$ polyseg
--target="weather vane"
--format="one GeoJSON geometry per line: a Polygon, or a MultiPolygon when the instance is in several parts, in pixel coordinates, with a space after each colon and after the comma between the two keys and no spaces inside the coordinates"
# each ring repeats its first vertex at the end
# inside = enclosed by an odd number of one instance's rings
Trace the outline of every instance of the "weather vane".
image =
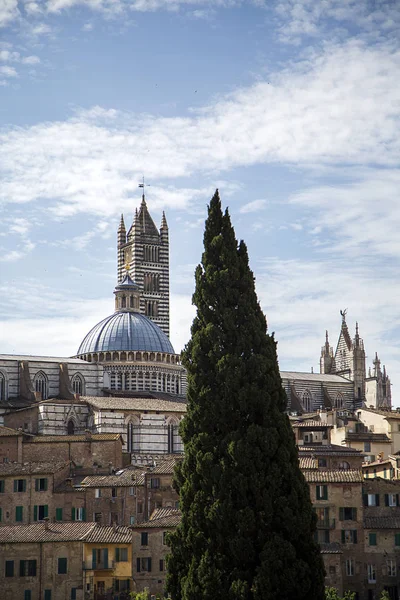
{"type": "Polygon", "coordinates": [[[140,183],[139,182],[138,187],[143,189],[142,198],[143,201],[145,198],[145,187],[150,187],[150,184],[145,184],[145,179],[143,174],[142,179],[142,183],[140,183]]]}

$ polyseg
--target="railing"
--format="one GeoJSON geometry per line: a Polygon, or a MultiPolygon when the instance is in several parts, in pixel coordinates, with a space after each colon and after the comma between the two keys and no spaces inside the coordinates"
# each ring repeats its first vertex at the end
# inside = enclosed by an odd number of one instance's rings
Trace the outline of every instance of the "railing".
{"type": "Polygon", "coordinates": [[[335,519],[321,519],[317,521],[317,529],[334,529],[335,527],[335,519]]]}
{"type": "Polygon", "coordinates": [[[115,561],[108,561],[106,562],[102,561],[96,562],[93,566],[93,561],[90,559],[91,560],[83,561],[83,570],[113,570],[115,567],[115,561]]]}

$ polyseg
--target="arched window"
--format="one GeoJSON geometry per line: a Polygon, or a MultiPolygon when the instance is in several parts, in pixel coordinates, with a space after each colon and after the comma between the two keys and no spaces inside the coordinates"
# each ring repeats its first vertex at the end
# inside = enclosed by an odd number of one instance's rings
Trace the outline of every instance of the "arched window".
{"type": "Polygon", "coordinates": [[[34,380],[34,384],[36,392],[40,392],[43,400],[48,398],[48,380],[46,374],[42,371],[40,371],[35,375],[34,380]]]}
{"type": "Polygon", "coordinates": [[[70,435],[74,435],[75,431],[75,425],[73,421],[71,420],[69,420],[67,426],[67,434],[70,435]]]}
{"type": "Polygon", "coordinates": [[[72,387],[75,393],[80,395],[84,395],[85,391],[84,384],[84,379],[82,375],[78,373],[72,377],[72,387]]]}
{"type": "Polygon", "coordinates": [[[302,401],[303,407],[306,413],[308,412],[312,412],[312,407],[313,405],[311,392],[309,390],[305,390],[307,391],[304,391],[302,397],[302,401]]]}
{"type": "Polygon", "coordinates": [[[126,296],[122,296],[122,308],[126,308],[126,296]]]}
{"type": "Polygon", "coordinates": [[[0,372],[0,402],[2,402],[6,401],[6,377],[4,373],[2,372],[0,372]]]}
{"type": "Polygon", "coordinates": [[[346,461],[341,461],[338,466],[338,469],[341,470],[349,470],[350,468],[350,464],[346,461]]]}
{"type": "Polygon", "coordinates": [[[335,400],[334,401],[334,407],[337,408],[343,408],[344,403],[344,399],[343,394],[339,392],[336,396],[335,400]]]}
{"type": "Polygon", "coordinates": [[[129,417],[129,421],[127,423],[127,452],[140,452],[140,423],[138,417],[133,416],[129,417]]]}

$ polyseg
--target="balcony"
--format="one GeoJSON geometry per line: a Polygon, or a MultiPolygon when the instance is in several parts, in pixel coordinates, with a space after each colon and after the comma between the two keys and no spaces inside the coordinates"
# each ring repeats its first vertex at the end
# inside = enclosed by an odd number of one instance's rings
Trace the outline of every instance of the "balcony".
{"type": "Polygon", "coordinates": [[[115,561],[106,561],[108,562],[103,561],[97,562],[93,565],[93,561],[90,559],[86,561],[83,561],[83,570],[87,571],[88,570],[114,570],[115,566],[115,561]]]}
{"type": "Polygon", "coordinates": [[[335,529],[335,519],[322,519],[317,521],[317,529],[335,529]]]}

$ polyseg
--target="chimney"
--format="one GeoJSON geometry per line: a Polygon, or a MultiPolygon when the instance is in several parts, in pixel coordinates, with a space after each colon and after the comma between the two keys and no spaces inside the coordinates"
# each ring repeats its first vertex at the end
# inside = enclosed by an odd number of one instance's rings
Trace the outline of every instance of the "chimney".
{"type": "Polygon", "coordinates": [[[110,475],[114,474],[113,473],[113,466],[112,462],[109,462],[108,468],[109,474],[110,475]]]}
{"type": "Polygon", "coordinates": [[[45,530],[49,530],[49,517],[44,517],[43,522],[44,520],[44,526],[45,530]]]}

